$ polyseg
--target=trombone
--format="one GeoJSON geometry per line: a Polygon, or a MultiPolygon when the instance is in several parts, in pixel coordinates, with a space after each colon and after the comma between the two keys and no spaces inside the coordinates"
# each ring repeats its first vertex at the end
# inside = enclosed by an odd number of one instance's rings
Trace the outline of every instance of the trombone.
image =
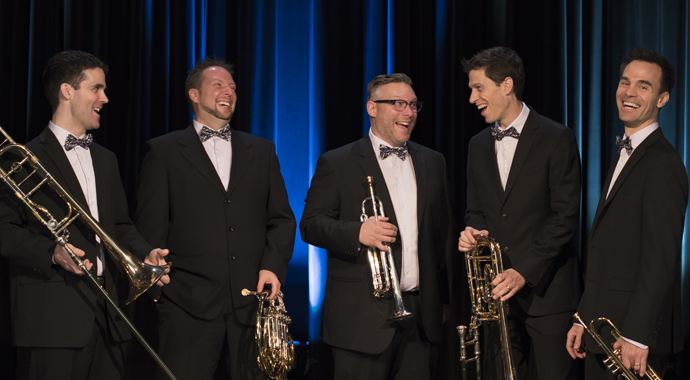
{"type": "MultiPolygon", "coordinates": [[[[587,332],[603,351],[608,356],[603,362],[606,367],[610,370],[613,375],[621,376],[628,380],[637,380],[638,377],[625,367],[622,362],[620,349],[613,350],[602,338],[596,331],[595,327],[595,323],[600,322],[607,324],[612,328],[611,334],[616,341],[621,337],[621,333],[613,323],[608,319],[603,317],[591,321],[589,325],[586,325],[577,312],[573,316],[574,322],[582,325],[587,332]]],[[[651,367],[647,364],[645,376],[651,380],[662,380],[651,367]]]]}
{"type": "Polygon", "coordinates": [[[481,379],[479,332],[479,327],[486,322],[498,321],[499,325],[501,348],[503,363],[503,371],[506,380],[517,380],[517,375],[513,362],[511,344],[507,324],[507,307],[501,299],[493,299],[491,294],[493,287],[491,283],[497,275],[503,272],[503,267],[500,246],[493,238],[479,234],[473,236],[477,242],[476,247],[466,253],[466,265],[472,308],[471,323],[467,326],[458,326],[457,328],[460,339],[460,361],[462,365],[462,375],[464,380],[468,380],[468,363],[475,362],[477,380],[481,379]],[[468,359],[467,352],[467,346],[474,346],[474,357],[468,359]],[[490,255],[482,254],[483,248],[489,248],[490,255]]]}
{"type": "Polygon", "coordinates": [[[170,263],[163,266],[155,266],[147,264],[136,258],[107,234],[98,223],[71,194],[60,185],[57,181],[45,168],[38,158],[26,147],[16,143],[0,126],[0,131],[5,139],[0,145],[0,157],[13,150],[23,159],[13,163],[7,172],[0,166],[0,175],[2,179],[19,199],[24,203],[38,220],[49,229],[55,239],[68,253],[72,259],[91,281],[126,323],[129,329],[171,379],[176,379],[172,373],[129,320],[104,288],[100,286],[93,274],[88,270],[83,262],[67,244],[69,236],[68,227],[78,218],[94,231],[100,238],[106,249],[121,266],[130,281],[129,294],[126,304],[131,303],[162,277],[169,268],[170,263]],[[47,185],[59,195],[67,205],[67,213],[60,221],[56,220],[47,208],[35,202],[29,198],[43,185],[47,185]],[[24,191],[21,187],[35,173],[40,181],[37,185],[28,191],[24,191]],[[12,176],[23,170],[25,164],[31,167],[31,172],[18,184],[12,176]]]}
{"type": "MultiPolygon", "coordinates": [[[[374,289],[374,296],[378,298],[382,298],[386,292],[392,288],[395,302],[395,310],[393,315],[388,320],[396,321],[409,318],[414,315],[407,311],[404,306],[395,265],[391,248],[389,245],[386,251],[379,250],[375,247],[367,247],[367,253],[371,271],[374,289]]],[[[379,197],[375,196],[373,188],[373,176],[367,176],[370,195],[362,201],[362,214],[360,217],[360,222],[365,222],[369,217],[366,210],[366,206],[370,202],[374,213],[373,217],[378,221],[380,217],[385,217],[383,205],[379,197]]]]}

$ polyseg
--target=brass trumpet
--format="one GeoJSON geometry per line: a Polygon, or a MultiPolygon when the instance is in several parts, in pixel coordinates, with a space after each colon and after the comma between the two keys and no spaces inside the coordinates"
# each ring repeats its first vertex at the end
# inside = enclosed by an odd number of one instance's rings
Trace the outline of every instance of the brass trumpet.
{"type": "Polygon", "coordinates": [[[288,326],[291,322],[291,318],[287,315],[282,296],[282,292],[278,293],[276,299],[270,300],[266,298],[270,295],[269,291],[258,292],[250,291],[246,288],[242,290],[242,296],[255,295],[259,301],[256,317],[256,326],[255,339],[259,352],[257,360],[260,369],[273,379],[285,380],[294,363],[294,346],[292,337],[288,330],[288,326]]]}
{"type": "MultiPolygon", "coordinates": [[[[380,298],[392,288],[395,302],[395,310],[393,315],[388,319],[395,321],[409,318],[414,315],[407,311],[404,306],[395,264],[390,246],[389,245],[386,251],[381,251],[375,247],[367,247],[367,253],[372,275],[374,290],[374,296],[380,298]]],[[[362,201],[362,214],[360,217],[360,222],[365,222],[369,217],[366,210],[366,206],[370,202],[374,213],[373,217],[378,221],[379,217],[385,217],[383,205],[379,197],[375,196],[373,188],[373,176],[367,176],[370,195],[362,201]]]]}
{"type": "MultiPolygon", "coordinates": [[[[574,322],[582,325],[586,331],[604,352],[608,357],[603,361],[606,367],[611,371],[613,375],[623,376],[626,380],[635,380],[640,379],[635,374],[625,367],[622,362],[620,349],[614,349],[604,341],[600,335],[596,332],[595,323],[600,322],[607,324],[612,328],[611,334],[616,341],[621,337],[621,333],[613,323],[608,318],[600,318],[591,321],[587,326],[584,321],[580,318],[579,313],[574,313],[573,318],[574,322]]],[[[655,371],[647,364],[645,376],[651,380],[662,380],[655,371]]]]}
{"type": "Polygon", "coordinates": [[[129,294],[127,304],[131,303],[159,280],[166,272],[171,263],[161,266],[153,266],[145,263],[135,257],[128,251],[111,238],[74,197],[58,183],[55,179],[44,167],[38,158],[26,147],[16,143],[0,126],[0,131],[5,139],[0,145],[0,157],[13,150],[23,159],[12,163],[11,168],[7,171],[0,167],[0,176],[13,192],[29,209],[38,220],[49,229],[58,244],[64,247],[72,259],[91,281],[127,324],[128,328],[171,379],[175,377],[122,311],[80,259],[67,244],[69,236],[68,227],[78,218],[94,231],[99,237],[107,250],[121,266],[129,281],[129,294]],[[47,208],[35,202],[29,198],[44,185],[47,185],[58,194],[67,206],[67,213],[60,221],[56,220],[47,208]],[[37,185],[28,191],[24,191],[21,187],[35,173],[39,180],[37,185]],[[18,184],[12,176],[23,170],[26,163],[32,171],[18,184]]]}
{"type": "Polygon", "coordinates": [[[476,247],[466,253],[466,264],[472,309],[471,325],[457,327],[460,339],[460,361],[462,365],[462,375],[464,380],[468,380],[468,363],[475,362],[477,380],[481,380],[481,374],[479,334],[479,327],[483,324],[498,321],[499,326],[503,367],[506,380],[517,380],[517,374],[513,364],[512,353],[506,318],[507,314],[507,307],[501,299],[493,299],[491,294],[493,287],[491,283],[497,275],[503,272],[503,267],[500,246],[495,239],[480,234],[473,236],[477,242],[476,247]],[[468,359],[466,347],[474,345],[474,357],[468,359]],[[482,254],[483,248],[487,248],[491,251],[489,255],[482,254]],[[470,340],[465,340],[468,335],[470,340]]]}

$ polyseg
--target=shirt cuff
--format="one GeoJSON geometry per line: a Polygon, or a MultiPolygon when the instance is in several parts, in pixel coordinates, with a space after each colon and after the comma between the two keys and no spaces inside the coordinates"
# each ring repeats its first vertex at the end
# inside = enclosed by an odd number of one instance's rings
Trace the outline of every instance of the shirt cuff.
{"type": "Polygon", "coordinates": [[[626,338],[621,336],[621,338],[627,342],[632,344],[637,347],[643,349],[648,349],[648,346],[645,345],[640,343],[626,338]]]}

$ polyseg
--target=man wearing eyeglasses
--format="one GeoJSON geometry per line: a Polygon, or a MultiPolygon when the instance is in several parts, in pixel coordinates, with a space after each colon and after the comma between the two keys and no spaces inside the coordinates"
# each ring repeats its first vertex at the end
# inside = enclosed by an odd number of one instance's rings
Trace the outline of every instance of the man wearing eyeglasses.
{"type": "Polygon", "coordinates": [[[445,255],[452,247],[452,223],[448,198],[444,156],[409,140],[422,104],[415,95],[410,78],[404,74],[378,75],[369,83],[367,109],[371,124],[368,134],[356,142],[325,153],[319,159],[307,197],[300,228],[303,241],[328,250],[328,273],[323,313],[324,342],[332,346],[335,368],[335,379],[385,379],[393,376],[397,379],[430,379],[431,346],[441,338],[443,319],[442,304],[448,304],[448,292],[445,255]],[[385,251],[391,246],[404,306],[414,316],[397,322],[390,319],[396,309],[393,291],[387,291],[382,298],[375,298],[367,247],[385,251]],[[365,222],[360,221],[363,200],[370,195],[367,177],[372,175],[375,195],[380,198],[386,216],[376,221],[371,210],[365,222]]]}
{"type": "MultiPolygon", "coordinates": [[[[467,207],[465,217],[466,229],[461,233],[458,249],[463,252],[471,250],[476,244],[474,236],[479,233],[493,237],[502,246],[504,270],[492,283],[493,298],[499,298],[509,304],[508,321],[514,362],[520,379],[568,379],[573,377],[573,360],[562,347],[562,342],[570,327],[573,313],[578,304],[581,292],[577,250],[572,241],[579,219],[580,197],[580,162],[577,144],[573,130],[542,116],[521,101],[525,78],[522,60],[511,48],[497,47],[479,52],[461,64],[469,75],[470,103],[475,105],[489,126],[473,137],[469,144],[467,171],[467,207]]],[[[489,344],[483,354],[486,361],[484,368],[488,379],[503,379],[498,324],[492,323],[488,334],[489,344]]]]}

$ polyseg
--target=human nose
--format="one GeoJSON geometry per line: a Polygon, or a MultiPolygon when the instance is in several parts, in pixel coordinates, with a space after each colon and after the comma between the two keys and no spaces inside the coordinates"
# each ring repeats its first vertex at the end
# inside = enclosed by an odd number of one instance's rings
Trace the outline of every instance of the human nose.
{"type": "Polygon", "coordinates": [[[476,94],[475,90],[473,89],[471,92],[469,100],[470,103],[473,104],[475,103],[478,97],[476,94]]]}
{"type": "Polygon", "coordinates": [[[104,104],[109,102],[109,100],[106,94],[104,93],[106,92],[102,92],[101,99],[100,99],[104,104]]]}

